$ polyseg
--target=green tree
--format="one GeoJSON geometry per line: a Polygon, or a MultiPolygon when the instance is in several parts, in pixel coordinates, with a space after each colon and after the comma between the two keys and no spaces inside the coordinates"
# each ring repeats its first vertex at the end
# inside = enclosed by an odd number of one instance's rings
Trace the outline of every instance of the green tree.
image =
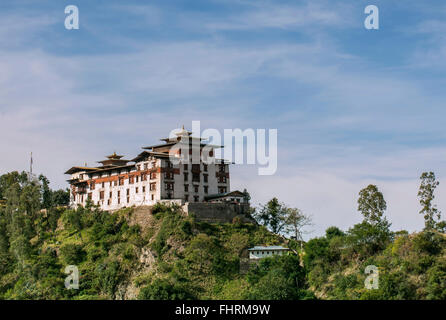
{"type": "Polygon", "coordinates": [[[333,226],[328,228],[327,227],[325,234],[326,232],[326,237],[329,241],[330,240],[335,237],[341,237],[345,236],[345,233],[337,227],[333,226]]]}
{"type": "Polygon", "coordinates": [[[173,283],[166,279],[156,279],[148,286],[142,288],[138,296],[138,300],[190,300],[195,298],[187,289],[185,285],[177,282],[173,283]]]}
{"type": "Polygon", "coordinates": [[[421,203],[422,208],[419,213],[423,215],[425,222],[425,230],[433,230],[437,229],[437,221],[441,219],[441,214],[434,204],[432,203],[435,197],[434,192],[439,183],[436,179],[434,172],[423,172],[420,178],[421,182],[418,194],[420,205],[421,203]]]}
{"type": "Polygon", "coordinates": [[[49,186],[49,181],[45,176],[41,174],[38,178],[41,183],[41,190],[42,208],[49,209],[52,205],[52,192],[49,186]]]}
{"type": "Polygon", "coordinates": [[[64,189],[60,189],[52,192],[52,204],[55,206],[67,206],[69,205],[70,197],[70,193],[69,189],[63,190],[64,189]]]}
{"type": "Polygon", "coordinates": [[[376,224],[380,222],[385,210],[386,210],[387,206],[382,193],[378,190],[377,186],[371,184],[359,192],[358,206],[358,210],[363,216],[365,221],[371,224],[376,224]]]}
{"type": "Polygon", "coordinates": [[[269,201],[266,205],[261,206],[260,210],[259,210],[254,213],[254,217],[260,224],[265,226],[269,229],[274,233],[279,234],[282,230],[286,224],[287,208],[284,204],[279,202],[277,198],[274,197],[273,199],[269,201]]]}
{"type": "Polygon", "coordinates": [[[296,208],[287,208],[286,211],[285,224],[284,228],[287,232],[292,234],[292,237],[296,240],[303,241],[302,234],[303,236],[303,228],[307,226],[311,225],[311,217],[303,213],[300,209],[296,208]]]}

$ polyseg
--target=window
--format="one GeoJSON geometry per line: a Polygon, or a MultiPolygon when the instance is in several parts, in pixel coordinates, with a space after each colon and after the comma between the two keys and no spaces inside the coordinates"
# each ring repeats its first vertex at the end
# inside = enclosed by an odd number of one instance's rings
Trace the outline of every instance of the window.
{"type": "Polygon", "coordinates": [[[208,186],[204,186],[204,193],[207,194],[208,192],[208,186]]]}
{"type": "Polygon", "coordinates": [[[126,193],[128,197],[130,193],[130,189],[127,189],[126,192],[126,193]]]}
{"type": "Polygon", "coordinates": [[[106,187],[105,186],[105,182],[102,182],[102,188],[106,187]]]}
{"type": "Polygon", "coordinates": [[[207,172],[208,170],[208,166],[209,165],[205,164],[203,166],[204,171],[207,172]]]}
{"type": "Polygon", "coordinates": [[[189,200],[189,195],[185,195],[185,197],[184,197],[186,202],[190,201],[189,200]]]}
{"type": "Polygon", "coordinates": [[[195,172],[200,172],[200,164],[192,164],[192,171],[195,172]]]}
{"type": "Polygon", "coordinates": [[[150,178],[151,180],[156,179],[156,174],[157,173],[153,172],[151,173],[150,174],[150,178]]]}
{"type": "Polygon", "coordinates": [[[87,199],[90,200],[92,199],[92,193],[88,193],[87,199]]]}
{"type": "Polygon", "coordinates": [[[148,163],[144,163],[144,170],[148,170],[148,163]]]}
{"type": "Polygon", "coordinates": [[[194,190],[197,194],[198,192],[198,186],[194,186],[194,190]]]}
{"type": "Polygon", "coordinates": [[[208,183],[208,174],[204,174],[203,177],[204,182],[207,183],[208,183]]]}
{"type": "Polygon", "coordinates": [[[133,184],[134,182],[134,176],[130,176],[129,179],[129,184],[133,184]]]}
{"type": "Polygon", "coordinates": [[[173,190],[174,188],[174,184],[169,182],[170,183],[165,183],[165,188],[166,186],[165,190],[173,190]]]}
{"type": "Polygon", "coordinates": [[[139,181],[139,176],[136,176],[136,183],[140,182],[139,181]]]}
{"type": "Polygon", "coordinates": [[[145,173],[143,173],[141,177],[141,181],[146,181],[147,179],[147,174],[145,173]]]}
{"type": "Polygon", "coordinates": [[[144,185],[142,188],[142,192],[145,193],[146,189],[146,187],[144,185]]]}
{"type": "Polygon", "coordinates": [[[137,171],[140,171],[141,167],[140,165],[135,166],[137,167],[137,171]]]}
{"type": "Polygon", "coordinates": [[[168,168],[173,168],[173,163],[169,161],[168,162],[167,160],[166,165],[168,168]]]}
{"type": "Polygon", "coordinates": [[[93,182],[91,182],[90,187],[91,190],[95,190],[95,183],[93,182]]]}
{"type": "Polygon", "coordinates": [[[185,172],[184,175],[184,181],[188,181],[188,173],[185,172]]]}
{"type": "Polygon", "coordinates": [[[219,165],[219,171],[221,172],[225,172],[225,165],[221,164],[223,165],[219,165]]]}
{"type": "Polygon", "coordinates": [[[137,194],[139,192],[139,188],[137,187],[136,186],[135,193],[137,194]]]}
{"type": "Polygon", "coordinates": [[[118,198],[120,198],[120,191],[118,191],[117,194],[118,198]]]}
{"type": "Polygon", "coordinates": [[[190,185],[186,184],[184,186],[184,191],[187,192],[189,191],[189,186],[190,185]]]}
{"type": "Polygon", "coordinates": [[[226,187],[219,187],[219,193],[226,193],[226,187]]]}
{"type": "Polygon", "coordinates": [[[109,186],[112,187],[113,182],[111,181],[110,180],[109,186]]]}
{"type": "Polygon", "coordinates": [[[154,195],[152,193],[151,198],[152,202],[154,199],[154,195]]]}
{"type": "Polygon", "coordinates": [[[125,178],[121,177],[119,179],[119,184],[120,186],[124,185],[124,179],[125,178]]]}
{"type": "Polygon", "coordinates": [[[112,198],[112,192],[109,192],[109,198],[112,198]]]}
{"type": "Polygon", "coordinates": [[[188,170],[188,164],[184,164],[184,170],[188,170]]]}
{"type": "Polygon", "coordinates": [[[150,191],[155,191],[156,189],[156,183],[151,183],[150,186],[150,191]]]}
{"type": "Polygon", "coordinates": [[[192,177],[192,181],[195,182],[200,182],[200,174],[198,173],[193,173],[192,177]]]}
{"type": "Polygon", "coordinates": [[[199,202],[199,196],[194,196],[194,202],[199,202]]]}
{"type": "Polygon", "coordinates": [[[84,176],[83,174],[80,174],[79,177],[80,180],[83,180],[84,176]]]}

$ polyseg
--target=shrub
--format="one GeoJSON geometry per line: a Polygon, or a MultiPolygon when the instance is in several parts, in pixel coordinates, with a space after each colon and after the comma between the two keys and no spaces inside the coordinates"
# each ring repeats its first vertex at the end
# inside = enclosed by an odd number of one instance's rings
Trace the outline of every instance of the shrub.
{"type": "Polygon", "coordinates": [[[167,280],[163,279],[155,279],[150,285],[145,287],[140,290],[138,297],[139,300],[190,300],[195,298],[186,288],[186,286],[178,283],[173,284],[167,280]]]}
{"type": "Polygon", "coordinates": [[[427,271],[427,278],[428,276],[427,287],[428,299],[446,300],[446,259],[443,258],[437,262],[434,266],[427,271]]]}
{"type": "Polygon", "coordinates": [[[64,244],[60,249],[60,255],[63,261],[67,264],[74,264],[74,265],[78,264],[84,260],[86,253],[81,245],[75,244],[64,244]]]}
{"type": "Polygon", "coordinates": [[[424,231],[415,236],[413,240],[413,243],[416,250],[422,253],[425,253],[433,255],[440,253],[441,249],[441,245],[443,241],[444,241],[442,237],[436,233],[427,231],[424,231]]]}

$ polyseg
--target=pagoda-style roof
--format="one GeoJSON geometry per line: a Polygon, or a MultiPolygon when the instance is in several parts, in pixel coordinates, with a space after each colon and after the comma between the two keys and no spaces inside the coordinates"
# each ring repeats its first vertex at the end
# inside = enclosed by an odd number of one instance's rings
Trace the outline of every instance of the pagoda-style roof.
{"type": "Polygon", "coordinates": [[[149,151],[144,151],[141,153],[135,158],[130,161],[135,162],[137,162],[141,161],[141,160],[151,156],[155,158],[169,158],[169,154],[168,153],[164,153],[149,151]]]}
{"type": "Polygon", "coordinates": [[[123,155],[117,155],[115,151],[112,155],[106,156],[107,159],[106,160],[98,161],[99,164],[100,162],[103,166],[104,167],[111,167],[127,165],[128,162],[130,162],[130,160],[121,159],[123,158],[123,155]]]}
{"type": "Polygon", "coordinates": [[[65,174],[71,174],[82,171],[87,171],[89,172],[94,171],[98,169],[97,167],[85,167],[75,166],[66,171],[65,174]]]}
{"type": "Polygon", "coordinates": [[[112,155],[106,156],[108,159],[113,160],[118,160],[124,157],[122,156],[124,155],[117,155],[115,151],[112,155]]]}
{"type": "Polygon", "coordinates": [[[134,167],[136,165],[132,164],[127,165],[113,166],[101,167],[96,170],[92,172],[89,172],[94,174],[96,173],[100,173],[108,171],[116,170],[134,167]]]}

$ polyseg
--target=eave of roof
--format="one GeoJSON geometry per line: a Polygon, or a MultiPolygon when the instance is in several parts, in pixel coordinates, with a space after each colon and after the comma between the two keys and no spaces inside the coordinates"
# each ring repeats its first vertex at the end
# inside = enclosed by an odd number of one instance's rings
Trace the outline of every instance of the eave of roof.
{"type": "Polygon", "coordinates": [[[156,158],[168,158],[171,156],[167,153],[163,153],[150,151],[143,151],[143,152],[138,155],[138,156],[131,160],[131,161],[136,162],[140,159],[146,156],[152,156],[156,158]]]}
{"type": "Polygon", "coordinates": [[[237,196],[241,196],[245,195],[241,192],[237,190],[236,190],[224,193],[222,193],[214,194],[206,196],[205,197],[206,200],[210,199],[214,199],[223,198],[225,197],[237,195],[237,196]]]}
{"type": "Polygon", "coordinates": [[[66,171],[65,174],[70,174],[81,171],[94,171],[98,169],[99,168],[93,167],[79,167],[75,166],[66,171]]]}

